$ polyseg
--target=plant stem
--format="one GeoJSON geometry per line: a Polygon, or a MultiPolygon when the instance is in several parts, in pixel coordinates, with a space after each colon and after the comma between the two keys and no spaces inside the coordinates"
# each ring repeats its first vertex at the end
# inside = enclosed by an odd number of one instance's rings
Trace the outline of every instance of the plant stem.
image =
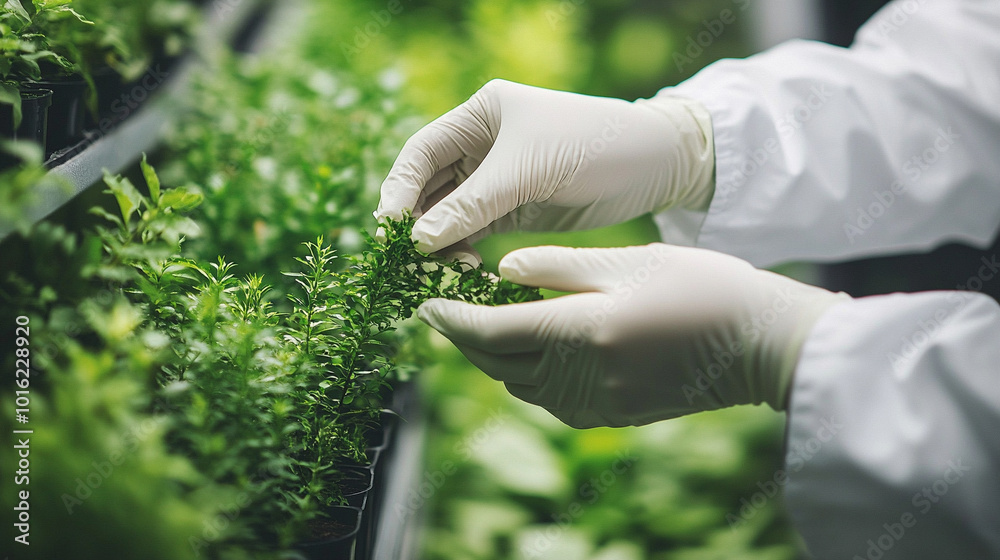
{"type": "MultiPolygon", "coordinates": [[[[371,339],[370,317],[376,302],[381,299],[381,292],[384,285],[384,280],[380,280],[376,287],[366,300],[364,307],[361,324],[364,334],[359,339],[357,344],[352,350],[346,371],[346,377],[343,392],[337,408],[338,413],[342,413],[349,390],[353,384],[355,375],[355,366],[357,358],[361,351],[362,346],[371,339]]],[[[392,270],[391,265],[395,263],[388,263],[386,267],[392,270]]]]}

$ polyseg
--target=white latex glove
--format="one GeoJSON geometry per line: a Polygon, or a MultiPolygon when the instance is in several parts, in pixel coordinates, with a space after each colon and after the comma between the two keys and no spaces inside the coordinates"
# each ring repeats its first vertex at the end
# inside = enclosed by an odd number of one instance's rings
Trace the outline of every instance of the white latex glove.
{"type": "Polygon", "coordinates": [[[381,188],[381,198],[375,217],[399,219],[405,210],[417,217],[412,236],[420,251],[435,252],[458,243],[470,252],[468,244],[491,233],[516,230],[571,230],[603,227],[670,207],[706,208],[713,194],[714,152],[710,115],[698,102],[662,93],[653,99],[633,102],[543,89],[501,80],[490,81],[467,101],[421,129],[406,142],[381,188]]]}
{"type": "Polygon", "coordinates": [[[558,247],[535,247],[512,252],[500,262],[500,275],[514,282],[579,293],[537,302],[489,307],[438,299],[428,301],[416,310],[419,317],[453,341],[471,362],[495,379],[503,381],[512,395],[543,407],[571,427],[639,425],[692,413],[735,405],[767,403],[776,410],[783,410],[800,350],[815,321],[831,304],[846,297],[756,268],[741,259],[712,251],[658,244],[614,249],[577,249],[558,247]]]}

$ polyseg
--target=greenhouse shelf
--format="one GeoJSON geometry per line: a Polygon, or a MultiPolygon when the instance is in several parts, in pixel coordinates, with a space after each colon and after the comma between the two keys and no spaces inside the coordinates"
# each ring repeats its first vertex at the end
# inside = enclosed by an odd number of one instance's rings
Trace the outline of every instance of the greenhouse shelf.
{"type": "Polygon", "coordinates": [[[421,412],[422,395],[412,387],[410,393],[406,396],[407,406],[403,413],[406,420],[399,423],[390,461],[386,467],[389,473],[383,498],[382,513],[375,528],[377,537],[370,560],[412,560],[419,557],[419,539],[422,527],[422,511],[408,511],[408,499],[413,491],[418,488],[422,474],[423,458],[426,436],[426,424],[421,412]]]}
{"type": "MultiPolygon", "coordinates": [[[[253,25],[262,35],[281,32],[276,27],[254,21],[264,13],[269,17],[277,10],[270,10],[273,4],[272,0],[248,0],[240,2],[210,3],[206,9],[205,22],[188,55],[170,70],[162,86],[157,87],[150,100],[142,104],[122,122],[105,134],[97,130],[88,131],[86,138],[76,145],[53,154],[46,163],[51,173],[60,177],[69,185],[65,188],[50,187],[36,192],[36,201],[27,211],[27,218],[33,223],[40,221],[95,183],[102,179],[104,170],[114,173],[120,172],[146,152],[156,147],[168,122],[177,112],[175,100],[182,99],[190,86],[191,81],[201,65],[199,57],[225,46],[233,46],[235,41],[247,39],[245,30],[253,25]]],[[[13,231],[8,224],[0,224],[0,240],[13,231]]],[[[256,38],[250,37],[249,43],[251,49],[262,43],[256,38]]]]}

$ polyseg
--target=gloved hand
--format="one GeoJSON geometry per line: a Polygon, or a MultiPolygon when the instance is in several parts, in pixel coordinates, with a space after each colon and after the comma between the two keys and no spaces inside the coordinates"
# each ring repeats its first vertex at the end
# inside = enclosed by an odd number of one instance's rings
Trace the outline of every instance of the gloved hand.
{"type": "Polygon", "coordinates": [[[494,307],[437,299],[426,302],[416,312],[421,319],[452,340],[473,364],[504,384],[513,396],[541,406],[572,427],[641,425],[682,415],[735,405],[766,402],[775,410],[783,410],[800,350],[815,321],[831,305],[847,295],[834,293],[755,268],[741,259],[712,251],[654,243],[646,246],[610,249],[528,248],[512,252],[500,262],[500,274],[513,282],[578,293],[542,301],[494,307]]]}
{"type": "Polygon", "coordinates": [[[435,252],[459,242],[469,243],[491,233],[515,230],[569,230],[602,227],[675,206],[693,209],[707,208],[714,190],[714,154],[710,115],[698,102],[662,94],[651,99],[632,102],[543,89],[495,79],[484,86],[466,102],[424,127],[406,142],[381,188],[381,199],[375,217],[399,219],[405,210],[417,217],[412,236],[420,251],[435,252]]]}

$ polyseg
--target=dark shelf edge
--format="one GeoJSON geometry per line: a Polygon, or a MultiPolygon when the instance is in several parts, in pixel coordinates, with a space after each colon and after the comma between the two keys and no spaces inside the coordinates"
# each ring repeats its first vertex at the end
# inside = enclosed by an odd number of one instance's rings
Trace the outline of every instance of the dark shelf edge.
{"type": "Polygon", "coordinates": [[[427,436],[427,426],[421,410],[423,397],[415,384],[411,389],[408,409],[404,414],[405,420],[399,423],[393,452],[388,465],[384,466],[389,473],[383,498],[382,511],[376,530],[377,540],[370,555],[371,560],[414,560],[419,557],[420,539],[423,527],[423,509],[411,510],[409,502],[411,492],[419,486],[423,473],[423,453],[427,436]]]}

